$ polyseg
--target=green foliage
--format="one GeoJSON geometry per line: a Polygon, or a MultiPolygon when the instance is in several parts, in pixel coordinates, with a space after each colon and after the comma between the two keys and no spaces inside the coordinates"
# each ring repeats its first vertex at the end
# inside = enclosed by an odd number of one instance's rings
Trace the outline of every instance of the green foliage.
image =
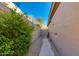
{"type": "Polygon", "coordinates": [[[37,21],[41,24],[43,24],[43,20],[41,18],[37,18],[37,21]]]}
{"type": "Polygon", "coordinates": [[[37,24],[38,27],[41,28],[40,24],[37,24]]]}
{"type": "Polygon", "coordinates": [[[44,22],[42,22],[44,21],[40,18],[35,19],[40,23],[36,25],[39,26],[37,27],[41,28],[44,22]]]}
{"type": "Polygon", "coordinates": [[[28,24],[27,25],[27,21],[26,23],[23,18],[21,17],[23,16],[21,16],[12,10],[13,11],[9,13],[5,13],[1,15],[0,16],[0,55],[27,55],[25,54],[29,52],[28,51],[31,41],[32,35],[31,36],[33,29],[33,27],[28,24]]]}

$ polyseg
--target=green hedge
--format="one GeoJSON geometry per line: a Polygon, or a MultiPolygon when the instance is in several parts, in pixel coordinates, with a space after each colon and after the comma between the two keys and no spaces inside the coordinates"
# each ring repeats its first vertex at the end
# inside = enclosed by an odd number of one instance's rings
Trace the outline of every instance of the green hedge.
{"type": "Polygon", "coordinates": [[[31,36],[33,29],[32,25],[31,27],[27,22],[23,21],[25,20],[21,17],[23,16],[19,16],[21,15],[14,13],[16,12],[11,11],[13,12],[1,14],[0,17],[0,55],[19,55],[17,56],[21,55],[25,55],[29,52],[28,51],[31,41],[32,35],[31,36]]]}

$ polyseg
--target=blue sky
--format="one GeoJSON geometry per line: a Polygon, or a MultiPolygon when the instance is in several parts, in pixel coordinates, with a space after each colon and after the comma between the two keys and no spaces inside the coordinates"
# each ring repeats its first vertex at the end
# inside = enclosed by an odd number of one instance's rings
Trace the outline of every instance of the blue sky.
{"type": "Polygon", "coordinates": [[[20,3],[20,4],[19,8],[24,12],[28,14],[26,15],[31,15],[35,18],[42,18],[44,22],[44,25],[47,25],[48,23],[48,18],[51,6],[52,3],[51,2],[12,2],[16,5],[18,5],[18,3],[20,3]]]}

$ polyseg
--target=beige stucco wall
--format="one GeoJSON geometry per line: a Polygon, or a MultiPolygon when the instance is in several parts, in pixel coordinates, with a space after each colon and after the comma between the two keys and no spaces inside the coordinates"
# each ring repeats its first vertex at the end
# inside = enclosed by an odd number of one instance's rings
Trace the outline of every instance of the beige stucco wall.
{"type": "Polygon", "coordinates": [[[71,55],[78,55],[79,57],[79,3],[74,3],[76,2],[72,3],[67,2],[63,3],[60,3],[60,4],[53,18],[52,17],[52,22],[50,23],[49,28],[50,36],[54,42],[61,55],[68,55],[66,56],[71,55]],[[57,35],[54,34],[57,33],[57,35]]]}

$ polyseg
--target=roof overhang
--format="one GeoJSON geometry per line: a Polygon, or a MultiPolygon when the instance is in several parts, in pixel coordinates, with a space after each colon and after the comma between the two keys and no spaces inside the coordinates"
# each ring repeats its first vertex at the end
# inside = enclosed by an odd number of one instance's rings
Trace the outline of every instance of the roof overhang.
{"type": "Polygon", "coordinates": [[[51,22],[52,18],[54,15],[60,3],[61,2],[53,2],[51,6],[50,12],[49,15],[48,24],[47,27],[51,22]]]}

